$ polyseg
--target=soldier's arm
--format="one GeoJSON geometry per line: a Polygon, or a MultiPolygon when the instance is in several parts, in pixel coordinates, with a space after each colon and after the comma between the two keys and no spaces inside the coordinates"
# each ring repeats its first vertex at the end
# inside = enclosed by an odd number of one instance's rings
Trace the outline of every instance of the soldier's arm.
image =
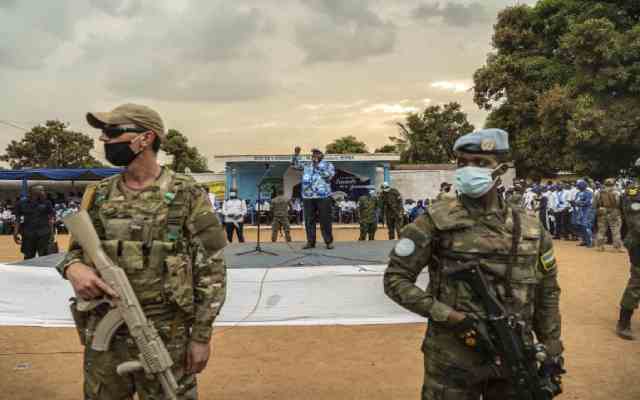
{"type": "Polygon", "coordinates": [[[386,294],[398,304],[415,313],[439,322],[445,322],[453,310],[445,304],[438,301],[429,289],[424,290],[415,284],[419,274],[427,265],[431,258],[434,241],[435,227],[429,216],[425,214],[419,218],[413,223],[406,226],[401,233],[401,239],[391,253],[389,263],[384,275],[384,289],[386,294]]]}
{"type": "Polygon", "coordinates": [[[534,319],[534,330],[539,341],[546,345],[551,355],[556,355],[563,352],[563,345],[561,339],[561,317],[559,307],[559,300],[561,291],[557,279],[557,264],[553,249],[553,243],[550,235],[541,225],[542,238],[538,256],[537,268],[541,278],[536,289],[534,319]]]}
{"type": "MultiPolygon", "coordinates": [[[[88,213],[97,232],[100,237],[104,237],[104,230],[98,215],[98,208],[95,202],[96,185],[89,185],[86,189],[83,195],[80,208],[87,210],[88,213]]],[[[85,263],[82,247],[71,237],[68,250],[64,257],[56,266],[56,268],[63,278],[67,279],[66,275],[65,275],[67,267],[75,263],[85,263]]]]}
{"type": "Polygon", "coordinates": [[[223,256],[223,249],[226,245],[226,241],[221,224],[216,216],[208,205],[208,200],[205,192],[193,186],[187,227],[189,231],[193,270],[194,299],[195,307],[195,318],[192,330],[192,340],[197,342],[208,343],[211,337],[213,322],[220,311],[226,296],[226,267],[223,256]]]}

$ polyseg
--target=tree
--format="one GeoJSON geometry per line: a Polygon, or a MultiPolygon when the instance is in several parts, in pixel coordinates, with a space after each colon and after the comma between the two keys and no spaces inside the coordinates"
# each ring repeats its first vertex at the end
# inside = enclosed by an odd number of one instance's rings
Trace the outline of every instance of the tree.
{"type": "Polygon", "coordinates": [[[375,149],[375,153],[393,153],[397,152],[397,149],[395,145],[391,144],[387,144],[379,148],[375,149]]]}
{"type": "Polygon", "coordinates": [[[438,105],[427,107],[423,113],[413,113],[408,116],[405,123],[398,122],[400,137],[390,137],[401,154],[401,161],[408,163],[449,163],[454,161],[455,155],[452,150],[455,140],[462,135],[473,131],[474,127],[468,122],[466,113],[461,110],[461,105],[456,102],[451,102],[442,106],[438,105]]]}
{"type": "Polygon", "coordinates": [[[628,168],[640,152],[640,139],[637,134],[640,124],[636,116],[640,102],[640,7],[637,2],[620,2],[585,0],[541,0],[533,8],[526,5],[506,8],[499,14],[493,37],[494,52],[487,57],[486,64],[474,73],[474,100],[480,107],[490,111],[486,126],[505,128],[510,134],[510,142],[518,173],[523,176],[554,173],[560,170],[572,170],[582,175],[589,174],[598,178],[615,175],[622,169],[628,168]]]}
{"type": "Polygon", "coordinates": [[[348,135],[337,139],[326,146],[325,152],[331,154],[363,153],[369,153],[366,145],[364,142],[358,141],[356,137],[352,135],[348,135]]]}
{"type": "Polygon", "coordinates": [[[164,151],[168,154],[173,156],[173,161],[170,168],[177,172],[184,172],[185,168],[189,168],[192,172],[208,172],[207,161],[205,157],[201,155],[196,147],[189,146],[187,137],[177,130],[173,129],[169,129],[166,138],[163,142],[161,148],[164,151]]]}
{"type": "Polygon", "coordinates": [[[83,168],[102,167],[103,165],[90,154],[94,147],[94,139],[80,132],[68,130],[68,124],[55,120],[49,120],[43,125],[36,126],[26,133],[20,141],[12,140],[7,146],[4,154],[0,156],[0,160],[9,163],[12,169],[33,168],[83,168]]]}

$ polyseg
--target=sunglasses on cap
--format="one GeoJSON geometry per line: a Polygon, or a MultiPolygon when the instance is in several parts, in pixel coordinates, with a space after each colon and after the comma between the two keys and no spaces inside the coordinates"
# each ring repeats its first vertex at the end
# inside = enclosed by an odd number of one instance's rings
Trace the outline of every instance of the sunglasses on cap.
{"type": "Polygon", "coordinates": [[[149,129],[135,126],[131,126],[111,125],[113,126],[106,125],[102,130],[103,134],[110,139],[114,139],[120,136],[125,133],[131,132],[132,133],[143,133],[149,131],[149,129]]]}

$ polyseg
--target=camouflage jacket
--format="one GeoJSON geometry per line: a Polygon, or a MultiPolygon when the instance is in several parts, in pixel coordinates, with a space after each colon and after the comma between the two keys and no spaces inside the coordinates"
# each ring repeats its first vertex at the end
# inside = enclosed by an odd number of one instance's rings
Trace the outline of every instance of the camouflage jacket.
{"type": "Polygon", "coordinates": [[[599,191],[594,195],[593,206],[596,210],[600,208],[613,209],[620,209],[620,196],[618,192],[613,188],[608,187],[599,191]]]}
{"type": "Polygon", "coordinates": [[[455,193],[449,192],[445,192],[443,191],[439,193],[438,194],[435,199],[436,201],[444,199],[455,199],[456,197],[455,193]]]}
{"type": "Polygon", "coordinates": [[[287,198],[283,195],[275,197],[271,201],[271,210],[274,217],[288,217],[289,209],[289,202],[287,198]]]}
{"type": "Polygon", "coordinates": [[[374,197],[366,195],[362,195],[358,200],[358,205],[359,217],[360,223],[370,224],[376,222],[376,213],[378,200],[374,197]]]}
{"type": "Polygon", "coordinates": [[[633,185],[627,188],[621,200],[622,214],[627,229],[627,233],[624,240],[625,246],[629,249],[640,246],[640,186],[633,185]]]}
{"type": "MultiPolygon", "coordinates": [[[[185,315],[192,324],[192,340],[208,343],[212,330],[212,324],[224,303],[226,290],[226,270],[222,250],[227,243],[220,223],[212,210],[206,192],[199,188],[191,177],[175,173],[168,169],[164,169],[153,185],[138,192],[125,188],[122,175],[116,175],[99,182],[95,187],[95,196],[87,209],[108,256],[125,271],[147,316],[151,318],[168,314],[185,315]]],[[[82,249],[72,240],[68,253],[58,266],[58,270],[63,274],[66,267],[75,262],[85,262],[82,249]]]]}
{"type": "Polygon", "coordinates": [[[446,271],[461,261],[477,260],[482,268],[487,272],[486,276],[499,299],[503,300],[507,312],[517,313],[521,315],[540,341],[547,345],[551,354],[562,353],[559,301],[560,289],[557,282],[557,269],[551,238],[538,220],[519,209],[515,209],[521,220],[521,236],[517,248],[517,261],[512,266],[510,282],[512,297],[511,302],[505,302],[506,292],[507,267],[511,259],[512,235],[514,228],[513,209],[501,202],[500,206],[488,212],[484,211],[476,200],[463,196],[458,200],[442,200],[433,204],[426,213],[404,229],[401,235],[410,250],[400,251],[402,255],[397,254],[399,243],[390,255],[390,261],[384,276],[385,293],[398,304],[443,326],[445,331],[450,332],[450,327],[446,321],[452,310],[474,315],[481,319],[487,316],[484,307],[466,284],[447,277],[446,271]],[[425,267],[429,268],[429,284],[425,290],[415,285],[418,276],[425,267]]]}
{"type": "Polygon", "coordinates": [[[390,188],[387,192],[381,192],[379,200],[380,202],[380,207],[384,215],[388,215],[392,214],[397,215],[403,215],[404,211],[402,202],[402,198],[398,190],[394,188],[390,188]]]}

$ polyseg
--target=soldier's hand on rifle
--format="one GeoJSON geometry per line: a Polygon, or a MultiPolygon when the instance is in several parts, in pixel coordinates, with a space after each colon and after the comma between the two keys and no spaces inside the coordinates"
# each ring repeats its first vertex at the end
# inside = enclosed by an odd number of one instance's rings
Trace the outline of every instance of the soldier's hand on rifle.
{"type": "Polygon", "coordinates": [[[102,280],[92,268],[82,263],[78,262],[68,266],[65,272],[65,276],[67,277],[76,293],[84,300],[89,300],[101,297],[106,294],[114,298],[118,297],[117,293],[106,283],[102,280]]]}
{"type": "Polygon", "coordinates": [[[187,356],[186,374],[196,374],[202,372],[206,366],[208,362],[210,355],[210,347],[209,343],[203,343],[192,341],[191,340],[187,356]]]}
{"type": "Polygon", "coordinates": [[[463,313],[453,310],[449,315],[447,321],[448,322],[452,324],[457,324],[461,322],[467,318],[467,316],[463,313]]]}

